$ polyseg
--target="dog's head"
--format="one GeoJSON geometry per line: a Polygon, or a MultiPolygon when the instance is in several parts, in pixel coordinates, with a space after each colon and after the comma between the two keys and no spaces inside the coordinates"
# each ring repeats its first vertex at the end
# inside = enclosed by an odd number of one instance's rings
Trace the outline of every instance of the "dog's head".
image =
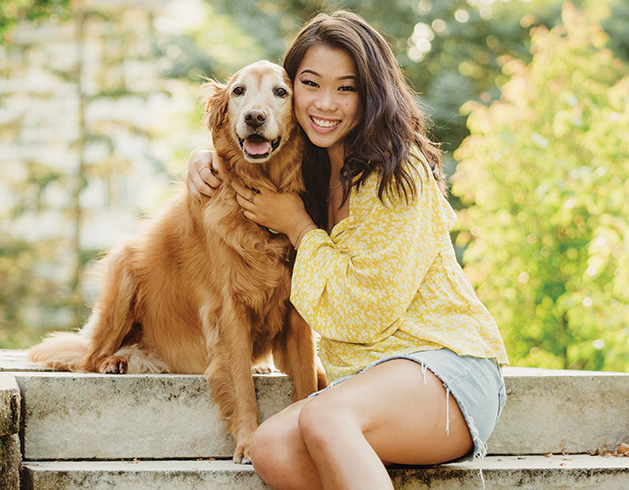
{"type": "Polygon", "coordinates": [[[217,152],[222,144],[228,148],[235,144],[240,148],[245,159],[252,163],[262,163],[267,161],[282,145],[294,129],[294,122],[292,108],[292,84],[283,68],[267,61],[261,61],[245,67],[233,75],[225,86],[214,82],[208,83],[210,90],[206,113],[207,124],[212,133],[217,152]],[[232,141],[225,141],[226,137],[232,141]]]}

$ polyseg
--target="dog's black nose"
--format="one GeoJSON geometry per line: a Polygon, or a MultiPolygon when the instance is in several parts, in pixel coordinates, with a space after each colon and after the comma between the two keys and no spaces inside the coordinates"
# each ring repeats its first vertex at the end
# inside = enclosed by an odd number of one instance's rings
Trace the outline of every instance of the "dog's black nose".
{"type": "Polygon", "coordinates": [[[261,110],[250,110],[245,115],[245,123],[255,129],[263,125],[266,121],[266,114],[261,110]]]}

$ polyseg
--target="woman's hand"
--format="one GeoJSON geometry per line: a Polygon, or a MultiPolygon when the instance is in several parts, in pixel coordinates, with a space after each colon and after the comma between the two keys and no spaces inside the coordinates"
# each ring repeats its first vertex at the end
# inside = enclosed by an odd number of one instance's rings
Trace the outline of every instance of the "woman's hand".
{"type": "Polygon", "coordinates": [[[257,189],[253,190],[235,183],[232,184],[237,193],[237,201],[243,209],[243,213],[246,218],[269,229],[287,235],[294,247],[298,248],[302,238],[309,230],[317,228],[306,211],[301,197],[296,193],[280,193],[267,189],[257,189]]]}
{"type": "Polygon", "coordinates": [[[214,152],[206,149],[201,149],[193,152],[188,158],[187,164],[188,168],[186,182],[190,193],[195,199],[200,200],[203,195],[211,198],[223,182],[218,178],[218,173],[220,169],[218,165],[218,159],[214,157],[214,152]]]}

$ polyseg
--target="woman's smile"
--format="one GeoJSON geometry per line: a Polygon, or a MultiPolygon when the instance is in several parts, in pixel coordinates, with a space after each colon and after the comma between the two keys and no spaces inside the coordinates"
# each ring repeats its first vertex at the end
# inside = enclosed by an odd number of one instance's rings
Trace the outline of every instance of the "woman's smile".
{"type": "Polygon", "coordinates": [[[314,116],[310,116],[310,120],[312,121],[314,127],[319,131],[323,132],[327,132],[331,131],[337,127],[342,121],[337,119],[335,120],[323,118],[314,116]]]}

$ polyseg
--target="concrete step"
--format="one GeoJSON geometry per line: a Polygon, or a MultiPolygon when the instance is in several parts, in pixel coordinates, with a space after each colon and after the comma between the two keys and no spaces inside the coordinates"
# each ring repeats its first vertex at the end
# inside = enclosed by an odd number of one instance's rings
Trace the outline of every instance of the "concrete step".
{"type": "Polygon", "coordinates": [[[508,367],[504,371],[508,402],[488,443],[491,454],[531,455],[563,452],[574,453],[590,453],[596,450],[615,449],[622,443],[629,443],[629,411],[626,406],[629,399],[629,373],[556,370],[508,367]]]}
{"type": "MultiPolygon", "coordinates": [[[[25,362],[23,352],[0,351],[0,371],[11,372],[19,384],[23,401],[23,453],[26,460],[141,459],[169,459],[228,458],[235,447],[232,438],[226,435],[216,409],[211,403],[209,390],[201,376],[179,375],[108,375],[37,371],[38,367],[25,362]]],[[[625,407],[629,396],[629,373],[562,371],[524,368],[506,368],[504,372],[509,400],[489,444],[489,454],[530,455],[552,453],[589,453],[595,450],[614,449],[621,443],[629,443],[629,410],[625,407]]],[[[278,374],[254,376],[261,420],[288,406],[291,387],[289,378],[278,374]]]]}
{"type": "MultiPolygon", "coordinates": [[[[44,371],[24,360],[24,353],[19,351],[0,351],[0,372],[17,383],[22,399],[23,488],[37,490],[86,489],[268,489],[250,466],[236,465],[229,460],[235,443],[226,433],[210,400],[210,392],[202,377],[182,375],[124,375],[118,376],[44,371]]],[[[396,490],[483,488],[483,478],[487,489],[629,489],[629,458],[594,456],[587,454],[595,450],[614,449],[622,442],[629,442],[629,412],[625,409],[629,394],[629,374],[506,368],[505,373],[509,401],[489,445],[490,454],[482,463],[482,478],[478,461],[427,467],[398,467],[390,469],[396,490]]],[[[262,420],[288,405],[291,386],[289,377],[275,374],[253,377],[262,420]]]]}
{"type": "MultiPolygon", "coordinates": [[[[210,392],[202,376],[180,375],[109,375],[62,373],[17,373],[16,378],[21,389],[24,409],[23,454],[26,460],[66,459],[71,460],[94,459],[146,458],[153,459],[231,457],[235,448],[235,441],[225,431],[223,422],[219,420],[218,408],[210,401],[210,392]]],[[[254,382],[261,421],[284,408],[290,403],[291,382],[289,378],[279,375],[255,375],[254,382]]]]}
{"type": "MultiPolygon", "coordinates": [[[[486,490],[538,489],[603,490],[608,489],[618,490],[628,488],[629,478],[629,458],[577,455],[548,457],[540,456],[488,456],[482,463],[482,477],[479,462],[455,463],[431,467],[397,467],[389,470],[396,490],[436,489],[441,490],[482,489],[484,480],[486,490]]],[[[199,489],[269,490],[268,486],[257,476],[250,465],[236,465],[229,461],[188,460],[184,461],[120,461],[98,462],[27,462],[24,468],[24,481],[26,490],[116,489],[121,490],[199,489]]]]}

